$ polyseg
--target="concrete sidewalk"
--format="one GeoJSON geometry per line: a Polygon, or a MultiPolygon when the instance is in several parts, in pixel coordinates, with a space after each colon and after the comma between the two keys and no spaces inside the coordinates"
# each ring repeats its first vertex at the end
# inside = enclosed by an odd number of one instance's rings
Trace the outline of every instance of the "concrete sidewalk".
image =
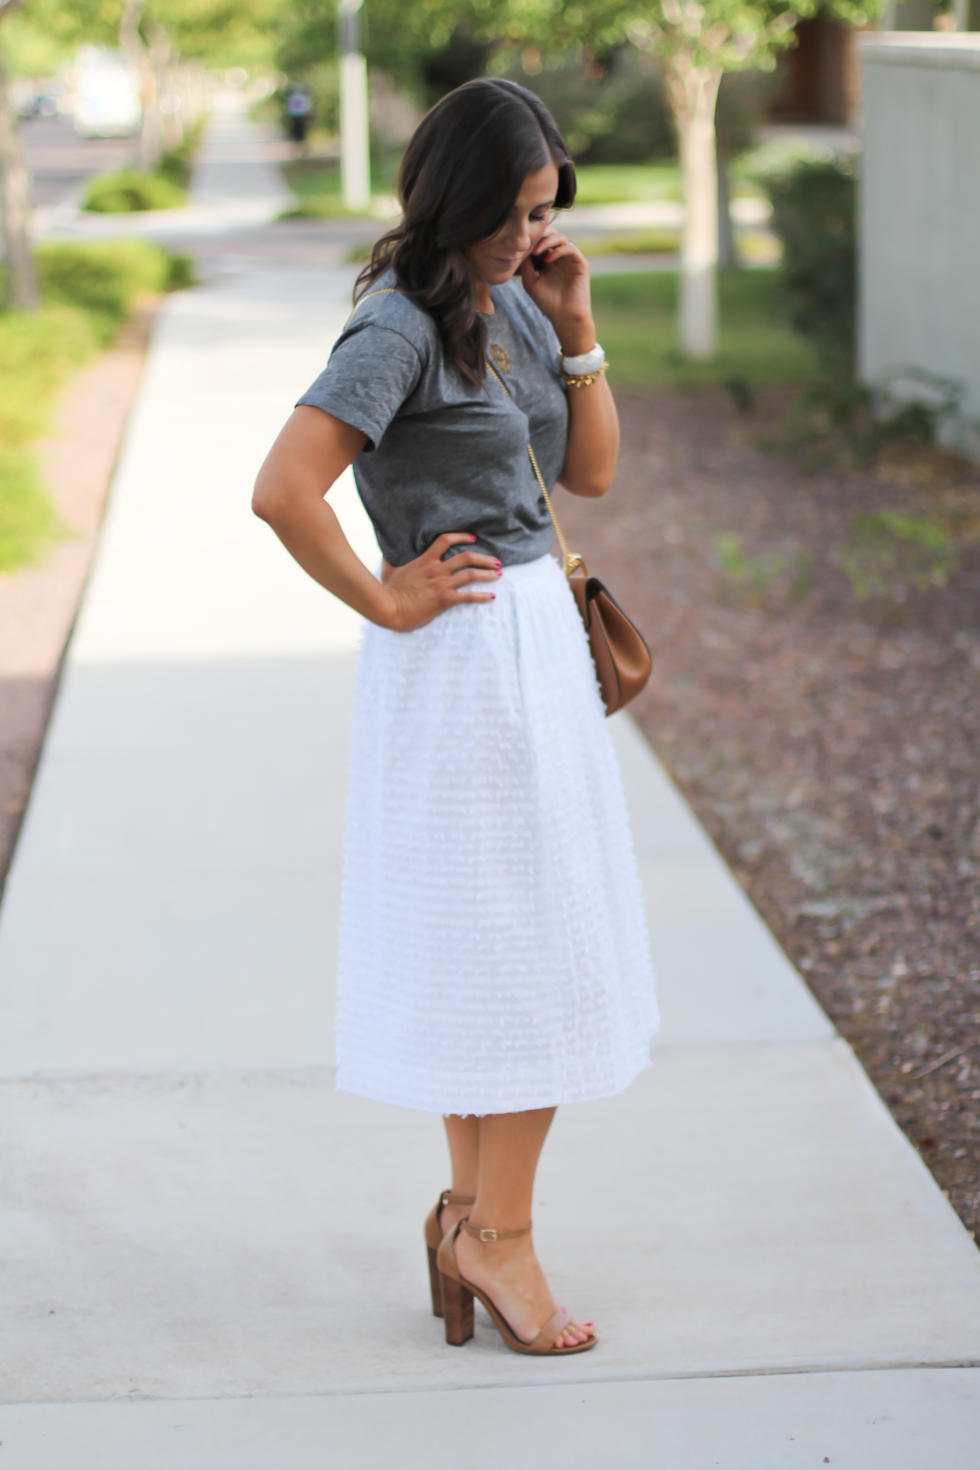
{"type": "MultiPolygon", "coordinates": [[[[173,299],[160,322],[0,917],[0,1148],[3,1162],[0,1441],[16,1470],[299,1470],[444,1465],[451,1454],[488,1470],[511,1458],[557,1467],[574,1455],[617,1468],[765,1470],[824,1463],[895,1470],[973,1470],[980,1427],[980,1255],[852,1057],[778,949],[631,723],[616,721],[660,980],[664,1025],[651,1068],[624,1097],[559,1114],[534,1206],[539,1243],[560,1300],[597,1318],[603,1339],[596,1352],[555,1363],[510,1355],[484,1321],[465,1350],[448,1349],[428,1308],[420,1223],[446,1176],[439,1120],[335,1094],[331,1057],[334,932],[355,619],[303,577],[247,508],[253,474],[293,401],[318,371],[346,314],[353,271],[267,266],[173,299]]],[[[362,557],[378,555],[348,475],[332,496],[362,557]]]]}

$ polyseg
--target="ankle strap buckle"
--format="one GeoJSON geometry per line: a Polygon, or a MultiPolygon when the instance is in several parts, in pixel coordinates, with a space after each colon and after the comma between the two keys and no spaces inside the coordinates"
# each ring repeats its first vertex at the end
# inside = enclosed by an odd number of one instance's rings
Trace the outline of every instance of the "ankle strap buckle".
{"type": "Polygon", "coordinates": [[[494,1228],[480,1228],[478,1236],[479,1240],[484,1243],[495,1242],[498,1240],[498,1231],[494,1228]]]}

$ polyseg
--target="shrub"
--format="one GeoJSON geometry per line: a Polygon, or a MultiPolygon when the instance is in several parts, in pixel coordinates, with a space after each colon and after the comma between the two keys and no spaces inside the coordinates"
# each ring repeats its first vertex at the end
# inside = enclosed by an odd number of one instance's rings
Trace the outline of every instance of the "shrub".
{"type": "Polygon", "coordinates": [[[36,312],[0,313],[0,450],[15,448],[29,442],[44,431],[51,396],[67,373],[86,359],[96,349],[99,339],[86,313],[61,306],[47,306],[36,312]]]}
{"type": "Polygon", "coordinates": [[[856,301],[856,181],[852,165],[848,161],[807,159],[795,162],[788,170],[761,178],[773,206],[772,227],[784,247],[782,270],[791,303],[791,317],[794,327],[813,340],[827,370],[854,377],[856,301]]]}
{"type": "Polygon", "coordinates": [[[82,308],[90,315],[94,329],[102,343],[110,341],[140,295],[176,289],[192,283],[192,263],[189,257],[171,254],[146,241],[130,239],[102,243],[47,243],[39,248],[36,255],[43,297],[49,302],[82,308]]]}
{"type": "Polygon", "coordinates": [[[44,301],[41,310],[29,312],[0,311],[0,572],[9,572],[38,558],[49,541],[63,532],[58,517],[42,486],[38,471],[27,446],[45,430],[52,398],[68,373],[111,339],[140,296],[193,283],[189,257],[175,256],[147,242],[129,240],[94,244],[44,244],[36,254],[44,301]]]}
{"type": "Polygon", "coordinates": [[[105,213],[125,213],[167,209],[183,206],[186,199],[185,189],[161,173],[143,173],[133,170],[122,171],[96,176],[89,184],[83,205],[85,211],[105,213]]]}

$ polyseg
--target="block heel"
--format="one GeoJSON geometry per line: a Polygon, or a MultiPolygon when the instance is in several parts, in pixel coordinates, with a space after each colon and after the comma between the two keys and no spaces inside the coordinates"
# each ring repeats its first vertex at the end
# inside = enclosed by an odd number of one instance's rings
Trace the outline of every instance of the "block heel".
{"type": "Polygon", "coordinates": [[[461,1346],[474,1336],[474,1294],[460,1280],[447,1276],[442,1276],[441,1283],[442,1299],[446,1341],[448,1345],[461,1346]]]}
{"type": "Polygon", "coordinates": [[[444,1190],[425,1222],[424,1233],[427,1252],[432,1308],[433,1315],[438,1318],[443,1317],[443,1310],[439,1271],[437,1264],[437,1254],[443,1235],[440,1219],[443,1208],[447,1205],[462,1207],[470,1206],[475,1203],[475,1197],[444,1190]]]}
{"type": "Polygon", "coordinates": [[[437,1250],[427,1245],[427,1252],[432,1308],[433,1315],[440,1318],[443,1314],[443,1310],[440,1277],[437,1265],[437,1250]]]}

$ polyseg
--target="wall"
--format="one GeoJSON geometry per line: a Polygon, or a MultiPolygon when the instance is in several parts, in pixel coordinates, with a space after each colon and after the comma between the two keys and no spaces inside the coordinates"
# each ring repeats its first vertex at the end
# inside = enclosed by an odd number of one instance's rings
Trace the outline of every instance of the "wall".
{"type": "Polygon", "coordinates": [[[964,412],[980,417],[980,34],[880,33],[861,38],[864,155],[861,186],[859,268],[859,360],[863,379],[875,382],[900,367],[914,366],[961,381],[965,385],[964,412]]]}

